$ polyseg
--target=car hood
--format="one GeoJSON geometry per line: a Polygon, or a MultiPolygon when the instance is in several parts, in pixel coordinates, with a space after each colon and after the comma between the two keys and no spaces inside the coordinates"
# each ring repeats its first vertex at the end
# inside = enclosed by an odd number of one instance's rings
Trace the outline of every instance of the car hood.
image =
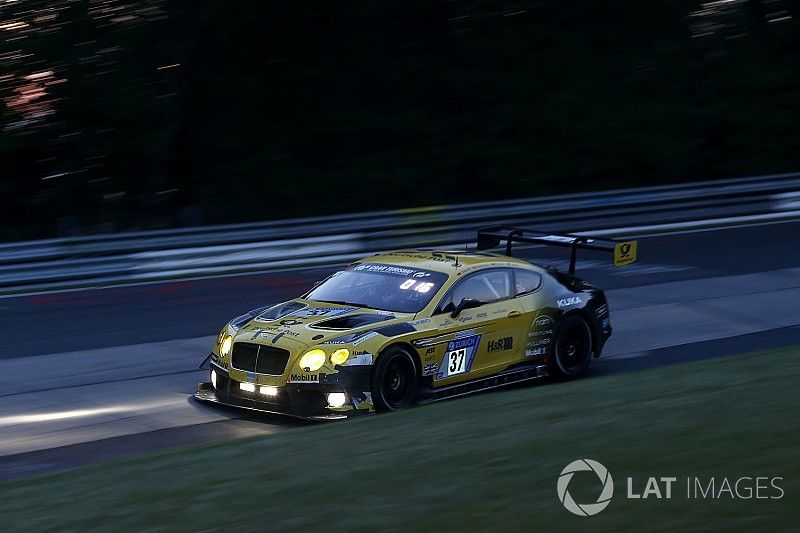
{"type": "Polygon", "coordinates": [[[252,342],[277,346],[294,352],[298,350],[298,342],[304,348],[331,341],[341,337],[345,338],[355,333],[366,332],[405,322],[413,318],[413,314],[388,312],[354,306],[296,299],[267,308],[260,308],[231,321],[232,326],[237,328],[236,342],[252,342]]]}

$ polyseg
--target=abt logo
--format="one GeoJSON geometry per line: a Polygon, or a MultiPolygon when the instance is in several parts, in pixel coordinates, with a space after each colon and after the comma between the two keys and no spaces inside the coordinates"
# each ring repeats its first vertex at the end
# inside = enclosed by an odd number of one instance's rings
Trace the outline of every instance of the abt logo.
{"type": "Polygon", "coordinates": [[[566,466],[562,471],[557,482],[557,492],[559,499],[566,509],[572,513],[581,516],[592,516],[602,511],[610,502],[613,495],[614,486],[612,477],[604,465],[591,459],[579,459],[566,466]],[[577,503],[570,494],[568,487],[575,473],[582,471],[591,471],[595,473],[602,487],[596,501],[592,503],[577,503]]]}

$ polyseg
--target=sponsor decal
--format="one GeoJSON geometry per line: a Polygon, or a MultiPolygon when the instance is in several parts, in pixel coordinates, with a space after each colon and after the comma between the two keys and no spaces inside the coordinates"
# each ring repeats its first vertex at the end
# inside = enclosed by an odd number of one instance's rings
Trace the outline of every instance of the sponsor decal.
{"type": "Polygon", "coordinates": [[[433,375],[437,373],[438,367],[437,363],[433,362],[435,363],[429,363],[424,365],[423,368],[422,375],[425,376],[433,375]]]}
{"type": "Polygon", "coordinates": [[[436,375],[436,379],[444,379],[456,375],[469,372],[473,363],[480,341],[481,335],[473,335],[464,337],[448,342],[445,355],[436,375]]]}
{"type": "Polygon", "coordinates": [[[242,330],[245,331],[249,331],[270,330],[278,330],[278,327],[275,325],[264,325],[262,326],[251,324],[249,325],[242,330]]]}
{"type": "Polygon", "coordinates": [[[288,330],[280,330],[280,333],[276,335],[277,328],[258,328],[253,334],[250,338],[250,340],[254,340],[258,338],[272,339],[273,344],[281,337],[285,335],[292,337],[298,337],[299,333],[288,330]]]}
{"type": "Polygon", "coordinates": [[[436,348],[435,347],[431,347],[426,350],[425,355],[435,354],[436,348]]]}
{"type": "MultiPolygon", "coordinates": [[[[540,240],[546,240],[554,242],[558,242],[571,244],[575,241],[576,237],[569,236],[555,235],[549,235],[545,236],[539,237],[540,240]]],[[[585,242],[589,243],[594,241],[592,239],[586,239],[585,242]]]]}
{"type": "Polygon", "coordinates": [[[413,340],[412,344],[417,347],[424,347],[433,346],[446,343],[451,341],[454,339],[459,339],[465,337],[476,335],[476,330],[473,328],[466,329],[451,333],[448,333],[432,337],[427,337],[419,339],[413,340]]]}
{"type": "Polygon", "coordinates": [[[487,312],[482,312],[475,315],[476,319],[480,319],[487,318],[488,314],[487,312]]]}
{"type": "Polygon", "coordinates": [[[635,262],[637,258],[637,241],[630,241],[626,242],[622,242],[615,244],[614,253],[614,265],[618,267],[624,266],[635,262]]]}
{"type": "Polygon", "coordinates": [[[369,339],[378,335],[378,333],[374,331],[365,334],[352,342],[353,345],[356,346],[369,339]]]}
{"type": "Polygon", "coordinates": [[[533,340],[528,342],[526,346],[528,347],[545,346],[550,344],[551,342],[551,338],[549,337],[543,337],[545,338],[541,338],[533,340]]]}
{"type": "MultiPolygon", "coordinates": [[[[315,307],[308,307],[294,312],[289,315],[291,317],[305,318],[316,317],[333,317],[352,312],[358,308],[353,307],[331,308],[315,307]]],[[[292,319],[288,319],[280,322],[283,325],[295,325],[285,323],[292,319]]],[[[302,323],[295,320],[295,324],[302,323]]]]}
{"type": "Polygon", "coordinates": [[[554,327],[555,321],[551,316],[543,315],[535,318],[532,325],[532,329],[528,334],[528,340],[525,353],[527,357],[546,355],[548,348],[552,341],[552,336],[554,332],[554,327]]]}
{"type": "Polygon", "coordinates": [[[421,277],[429,276],[430,274],[423,271],[416,271],[413,269],[393,265],[373,264],[360,264],[353,268],[354,271],[378,272],[385,273],[396,274],[404,276],[421,277]]]}
{"type": "Polygon", "coordinates": [[[569,297],[558,299],[556,301],[558,307],[561,308],[567,307],[575,305],[579,305],[583,303],[582,299],[578,295],[569,297]]]}
{"type": "Polygon", "coordinates": [[[501,351],[511,350],[513,346],[513,339],[511,336],[489,341],[487,346],[487,350],[489,353],[501,351]]]}
{"type": "Polygon", "coordinates": [[[319,375],[317,374],[291,373],[287,382],[290,383],[319,383],[319,375]]]}
{"type": "Polygon", "coordinates": [[[248,383],[254,383],[255,381],[255,374],[251,372],[247,372],[246,375],[246,379],[248,383]]]}

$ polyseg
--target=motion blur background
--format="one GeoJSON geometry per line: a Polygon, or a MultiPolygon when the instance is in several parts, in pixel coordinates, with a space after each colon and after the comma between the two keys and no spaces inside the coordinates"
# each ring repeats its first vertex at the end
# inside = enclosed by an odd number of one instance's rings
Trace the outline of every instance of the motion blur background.
{"type": "Polygon", "coordinates": [[[800,2],[783,0],[509,1],[189,2],[185,0],[0,0],[0,240],[15,240],[258,220],[537,195],[797,170],[800,69],[800,2]]]}

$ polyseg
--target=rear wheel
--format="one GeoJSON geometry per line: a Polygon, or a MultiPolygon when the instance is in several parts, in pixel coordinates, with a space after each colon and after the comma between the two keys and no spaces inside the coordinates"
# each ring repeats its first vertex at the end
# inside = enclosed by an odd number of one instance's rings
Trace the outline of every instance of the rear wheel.
{"type": "Polygon", "coordinates": [[[419,375],[415,358],[406,350],[401,347],[392,347],[378,358],[378,362],[373,372],[371,385],[373,401],[377,411],[392,411],[404,409],[411,406],[415,401],[419,387],[419,375]]]}
{"type": "Polygon", "coordinates": [[[554,361],[553,366],[556,374],[566,378],[578,377],[585,372],[589,365],[592,353],[592,338],[590,329],[586,321],[576,315],[571,315],[564,318],[558,326],[553,347],[554,361]]]}

